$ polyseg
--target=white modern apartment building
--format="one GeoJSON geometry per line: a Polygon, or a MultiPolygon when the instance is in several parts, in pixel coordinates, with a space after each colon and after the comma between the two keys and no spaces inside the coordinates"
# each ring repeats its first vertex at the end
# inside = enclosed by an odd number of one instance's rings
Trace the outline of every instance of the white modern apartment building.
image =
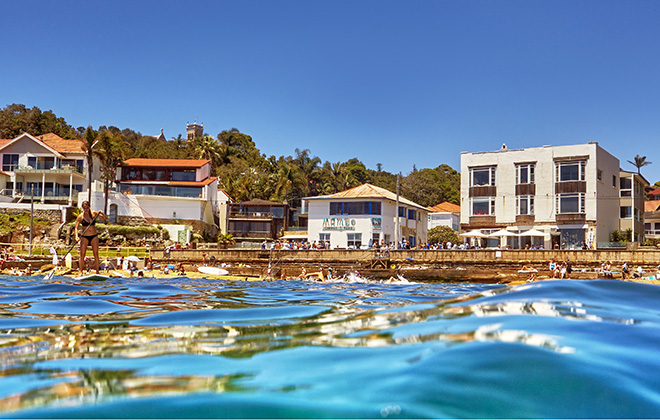
{"type": "Polygon", "coordinates": [[[368,247],[376,242],[389,244],[397,239],[400,243],[404,240],[413,247],[426,243],[428,235],[428,209],[400,196],[398,212],[396,194],[382,188],[368,184],[363,185],[331,195],[303,198],[303,206],[308,214],[308,238],[309,242],[318,241],[329,242],[331,248],[339,248],[356,249],[368,247]]]}
{"type": "MultiPolygon", "coordinates": [[[[596,247],[598,243],[610,242],[611,233],[627,225],[621,221],[624,217],[634,219],[638,211],[643,215],[643,201],[639,202],[626,196],[628,191],[632,194],[643,189],[644,177],[621,171],[618,159],[603,149],[595,141],[586,144],[562,146],[547,146],[523,149],[509,149],[504,146],[498,151],[461,154],[461,227],[463,232],[474,232],[470,236],[479,238],[488,246],[508,245],[517,248],[527,245],[549,248],[558,246],[565,249],[573,249],[585,246],[596,247]],[[622,192],[622,178],[631,180],[631,187],[622,192]]],[[[643,235],[643,219],[640,224],[632,223],[636,227],[635,239],[643,235]]]]}
{"type": "MultiPolygon", "coordinates": [[[[130,224],[159,224],[170,231],[170,236],[175,240],[186,243],[190,238],[190,230],[212,236],[217,234],[218,198],[217,177],[211,177],[210,160],[174,159],[153,159],[132,158],[120,163],[115,182],[117,191],[109,193],[108,202],[108,215],[111,223],[130,224]]],[[[104,193],[99,189],[92,188],[92,209],[104,209],[104,193]]]]}

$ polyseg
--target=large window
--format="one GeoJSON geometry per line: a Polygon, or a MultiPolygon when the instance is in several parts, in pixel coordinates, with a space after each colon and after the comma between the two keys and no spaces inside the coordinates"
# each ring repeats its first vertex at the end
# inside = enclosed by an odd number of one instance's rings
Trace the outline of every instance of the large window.
{"type": "Polygon", "coordinates": [[[632,218],[632,207],[630,206],[621,206],[620,209],[620,218],[624,219],[631,218],[632,218]]]}
{"type": "Polygon", "coordinates": [[[412,209],[409,209],[408,212],[408,219],[411,220],[416,220],[416,210],[412,209]]]}
{"type": "Polygon", "coordinates": [[[484,167],[480,168],[470,168],[470,186],[495,186],[495,179],[496,167],[484,167]]]}
{"type": "Polygon", "coordinates": [[[2,170],[5,171],[14,171],[18,166],[19,155],[17,154],[4,154],[3,157],[3,163],[2,170]]]}
{"type": "Polygon", "coordinates": [[[568,213],[585,213],[585,193],[575,193],[573,194],[558,194],[556,206],[557,206],[557,213],[563,214],[568,213]]]}
{"type": "Polygon", "coordinates": [[[172,181],[196,181],[196,170],[194,169],[186,169],[182,170],[173,170],[171,173],[170,177],[172,181]]]}
{"type": "Polygon", "coordinates": [[[631,197],[632,195],[632,180],[629,178],[624,177],[620,177],[620,196],[623,197],[631,197]]]}
{"type": "Polygon", "coordinates": [[[568,162],[556,162],[556,182],[571,181],[584,181],[585,177],[586,161],[570,161],[568,162]]]}
{"type": "Polygon", "coordinates": [[[534,215],[534,196],[528,195],[523,196],[516,196],[517,215],[534,215]]]}
{"type": "Polygon", "coordinates": [[[354,248],[359,249],[361,246],[361,238],[362,234],[360,233],[347,233],[347,246],[350,248],[354,248]]]}
{"type": "Polygon", "coordinates": [[[330,215],[381,215],[381,202],[373,201],[357,201],[355,202],[330,202],[330,215]]]}
{"type": "Polygon", "coordinates": [[[475,216],[489,215],[493,215],[495,212],[495,197],[473,197],[472,200],[472,210],[471,214],[475,216]]]}
{"type": "Polygon", "coordinates": [[[520,164],[516,166],[516,184],[533,184],[535,181],[534,172],[535,174],[535,164],[520,164]]]}

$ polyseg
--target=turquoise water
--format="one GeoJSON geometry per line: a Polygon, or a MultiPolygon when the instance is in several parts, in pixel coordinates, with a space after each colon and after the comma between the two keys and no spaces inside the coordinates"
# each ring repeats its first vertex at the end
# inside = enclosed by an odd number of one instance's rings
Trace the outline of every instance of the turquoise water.
{"type": "Polygon", "coordinates": [[[429,418],[660,418],[660,286],[609,280],[579,281],[546,281],[517,286],[457,284],[386,284],[365,281],[325,284],[298,281],[232,282],[180,278],[166,279],[137,278],[81,283],[63,277],[49,283],[37,278],[0,278],[0,417],[75,418],[173,418],[429,418]]]}

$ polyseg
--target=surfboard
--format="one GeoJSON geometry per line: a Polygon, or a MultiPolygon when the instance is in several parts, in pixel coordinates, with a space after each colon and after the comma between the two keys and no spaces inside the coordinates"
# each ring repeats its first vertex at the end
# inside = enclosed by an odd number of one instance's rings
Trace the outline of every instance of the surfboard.
{"type": "Polygon", "coordinates": [[[230,273],[226,270],[221,268],[215,267],[197,267],[198,271],[205,274],[218,275],[227,275],[230,273]]]}
{"type": "Polygon", "coordinates": [[[75,280],[80,281],[101,281],[109,279],[110,277],[105,275],[97,274],[91,274],[89,275],[74,277],[75,280]]]}

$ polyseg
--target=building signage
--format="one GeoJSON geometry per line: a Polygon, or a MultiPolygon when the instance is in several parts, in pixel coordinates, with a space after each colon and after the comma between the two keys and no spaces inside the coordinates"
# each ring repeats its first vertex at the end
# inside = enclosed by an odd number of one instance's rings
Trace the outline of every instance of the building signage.
{"type": "Polygon", "coordinates": [[[382,218],[373,218],[371,219],[372,223],[372,228],[375,230],[381,230],[382,228],[382,218]]]}
{"type": "Polygon", "coordinates": [[[355,230],[356,221],[355,219],[335,218],[323,218],[323,230],[341,230],[339,231],[348,230],[355,230]]]}

